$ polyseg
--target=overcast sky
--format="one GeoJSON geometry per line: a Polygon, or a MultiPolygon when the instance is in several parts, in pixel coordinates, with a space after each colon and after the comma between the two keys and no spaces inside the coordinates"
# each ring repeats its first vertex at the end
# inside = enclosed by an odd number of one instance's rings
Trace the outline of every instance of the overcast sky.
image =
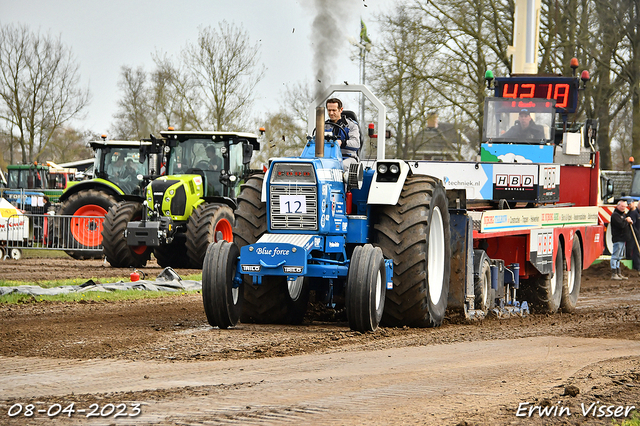
{"type": "Polygon", "coordinates": [[[346,37],[359,37],[361,17],[367,25],[369,36],[375,44],[377,28],[373,22],[373,15],[393,8],[394,0],[158,0],[151,1],[130,0],[0,0],[0,24],[16,23],[25,24],[34,30],[61,36],[62,42],[71,48],[79,64],[83,87],[89,87],[93,99],[86,111],[87,118],[75,125],[99,134],[108,131],[120,97],[117,85],[122,64],[134,67],[143,66],[147,72],[153,69],[152,54],[157,51],[176,56],[187,42],[196,42],[199,26],[211,26],[216,28],[219,21],[226,20],[249,31],[252,44],[259,41],[261,48],[261,61],[267,68],[265,76],[257,88],[253,115],[263,117],[269,110],[278,109],[282,101],[285,84],[312,82],[316,73],[314,69],[314,45],[311,40],[312,24],[319,13],[318,5],[338,4],[341,9],[338,13],[343,34],[336,34],[335,42],[342,52],[332,65],[334,83],[359,83],[358,64],[349,60],[350,46],[346,37]]]}

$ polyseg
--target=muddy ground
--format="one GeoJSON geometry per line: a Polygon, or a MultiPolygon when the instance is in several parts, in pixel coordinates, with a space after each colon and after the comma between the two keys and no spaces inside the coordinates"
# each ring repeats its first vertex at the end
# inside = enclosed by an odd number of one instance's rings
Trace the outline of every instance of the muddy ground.
{"type": "MultiPolygon", "coordinates": [[[[492,379],[465,386],[464,392],[454,385],[450,392],[463,392],[464,407],[453,407],[448,400],[441,400],[441,410],[434,412],[424,399],[403,389],[400,400],[393,398],[393,415],[383,409],[375,418],[369,411],[356,415],[352,409],[340,414],[309,410],[295,411],[295,416],[281,414],[282,408],[267,410],[241,405],[219,413],[194,411],[190,404],[201,404],[202,398],[230,395],[244,386],[233,381],[198,386],[162,385],[163,380],[147,388],[137,382],[108,388],[96,385],[91,391],[72,393],[57,381],[58,388],[45,388],[25,394],[11,384],[27,373],[0,384],[0,424],[82,424],[86,419],[8,416],[8,410],[16,404],[36,403],[49,408],[52,404],[73,402],[86,405],[106,400],[139,401],[165,408],[170,415],[136,419],[141,424],[274,424],[304,421],[310,424],[447,424],[458,425],[561,424],[611,424],[611,419],[592,416],[546,416],[542,418],[516,416],[519,401],[546,406],[567,406],[578,412],[580,404],[609,404],[640,407],[640,275],[624,281],[610,281],[607,264],[601,264],[584,271],[577,312],[499,319],[493,317],[470,323],[454,313],[448,316],[443,326],[435,329],[381,328],[377,332],[364,334],[350,331],[343,315],[313,306],[302,326],[286,326],[241,324],[233,330],[219,330],[208,327],[200,295],[182,295],[145,300],[91,303],[30,303],[19,305],[0,304],[0,365],[12,365],[12,374],[38,360],[56,361],[59,366],[87,362],[110,366],[137,364],[176,371],[201,366],[241,365],[249,372],[260,359],[265,363],[294,362],[301,359],[320,360],[327,356],[362,357],[394,351],[389,357],[408,357],[416,349],[443,351],[459,346],[465,353],[488,350],[490,355],[481,359],[510,359],[510,343],[529,339],[535,347],[547,339],[560,339],[556,350],[563,350],[563,339],[572,343],[559,355],[561,369],[538,379],[536,363],[545,361],[532,351],[528,362],[518,362],[505,368],[512,378],[500,382],[501,373],[490,373],[491,364],[482,370],[492,379]],[[589,358],[589,349],[602,347],[604,352],[589,358]],[[503,390],[519,380],[525,380],[503,395],[503,390]],[[571,348],[584,348],[571,355],[571,348]]],[[[82,279],[128,276],[130,269],[117,270],[100,261],[79,261],[64,259],[28,259],[0,262],[0,278],[37,281],[74,277],[82,279]]],[[[460,369],[475,374],[477,359],[460,356],[459,363],[443,382],[443,389],[460,378],[460,369]]],[[[295,385],[288,381],[296,396],[308,392],[314,379],[306,377],[302,367],[300,376],[306,379],[295,385]]],[[[153,278],[162,269],[150,263],[144,270],[153,278]]],[[[362,382],[359,393],[372,391],[378,384],[362,382]]],[[[271,381],[283,380],[273,366],[271,381]]],[[[391,380],[411,380],[411,373],[391,380]]],[[[182,275],[199,272],[194,270],[176,270],[182,275]]],[[[87,374],[85,384],[97,379],[87,374]]],[[[437,386],[427,391],[439,394],[437,386]]],[[[324,399],[323,407],[333,404],[324,399]]]]}

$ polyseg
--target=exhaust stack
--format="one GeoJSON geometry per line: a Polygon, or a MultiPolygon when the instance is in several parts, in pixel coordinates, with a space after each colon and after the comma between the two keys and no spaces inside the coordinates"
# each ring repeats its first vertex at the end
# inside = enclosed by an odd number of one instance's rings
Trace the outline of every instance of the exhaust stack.
{"type": "Polygon", "coordinates": [[[318,106],[316,109],[316,120],[315,155],[318,159],[324,157],[324,144],[325,122],[325,108],[322,106],[318,106]]]}

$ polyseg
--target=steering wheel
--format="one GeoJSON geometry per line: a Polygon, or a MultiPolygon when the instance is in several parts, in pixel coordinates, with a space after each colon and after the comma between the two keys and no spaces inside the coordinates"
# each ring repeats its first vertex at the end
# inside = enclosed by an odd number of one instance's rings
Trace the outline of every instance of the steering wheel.
{"type": "MultiPolygon", "coordinates": [[[[327,124],[329,124],[333,129],[333,138],[343,140],[347,141],[346,140],[346,133],[343,127],[336,123],[331,121],[326,121],[325,124],[325,129],[327,124]]],[[[325,138],[326,140],[326,135],[325,138]]]]}
{"type": "MultiPolygon", "coordinates": [[[[205,170],[209,170],[209,169],[211,166],[209,162],[202,160],[195,165],[194,169],[205,170]]],[[[192,170],[191,168],[190,170],[192,170]]]]}

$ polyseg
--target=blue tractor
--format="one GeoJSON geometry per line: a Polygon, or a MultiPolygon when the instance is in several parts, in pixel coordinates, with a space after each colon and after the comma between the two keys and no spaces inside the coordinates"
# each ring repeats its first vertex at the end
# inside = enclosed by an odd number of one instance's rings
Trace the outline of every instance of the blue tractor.
{"type": "Polygon", "coordinates": [[[332,86],[314,103],[316,132],[299,157],[272,159],[266,173],[252,175],[241,188],[236,210],[233,242],[221,241],[209,245],[204,260],[202,282],[205,313],[210,324],[222,328],[234,326],[238,321],[262,323],[300,323],[305,315],[310,292],[319,300],[333,307],[345,309],[351,329],[362,332],[376,330],[380,323],[392,326],[437,326],[442,323],[447,305],[451,257],[448,200],[441,181],[433,177],[412,174],[410,165],[401,160],[384,159],[384,141],[377,145],[377,160],[353,164],[347,173],[343,171],[341,152],[331,129],[325,129],[324,102],[335,92],[361,92],[378,108],[378,131],[385,135],[385,106],[364,86],[332,86]]]}

